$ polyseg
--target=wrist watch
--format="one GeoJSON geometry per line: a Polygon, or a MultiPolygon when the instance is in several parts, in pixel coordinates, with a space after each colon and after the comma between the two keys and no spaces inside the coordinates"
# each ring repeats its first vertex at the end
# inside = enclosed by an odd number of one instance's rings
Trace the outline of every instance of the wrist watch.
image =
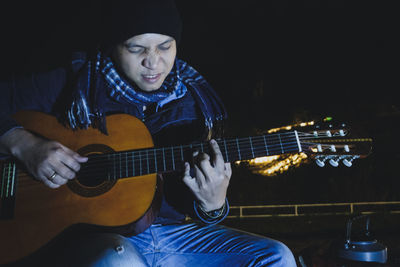
{"type": "Polygon", "coordinates": [[[207,212],[202,209],[198,204],[198,206],[203,214],[208,217],[212,219],[215,219],[219,217],[224,213],[226,205],[226,202],[224,202],[223,206],[221,208],[214,210],[209,211],[207,212]]]}

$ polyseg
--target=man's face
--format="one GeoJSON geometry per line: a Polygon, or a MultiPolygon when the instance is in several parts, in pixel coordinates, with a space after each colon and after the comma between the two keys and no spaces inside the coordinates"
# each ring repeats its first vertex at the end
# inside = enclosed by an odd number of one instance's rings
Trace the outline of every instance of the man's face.
{"type": "Polygon", "coordinates": [[[176,41],[171,37],[164,35],[152,33],[147,33],[132,37],[121,44],[117,45],[113,52],[112,56],[119,69],[125,74],[125,76],[135,83],[138,87],[144,91],[149,92],[159,89],[167,76],[173,67],[176,55],[176,41]]]}

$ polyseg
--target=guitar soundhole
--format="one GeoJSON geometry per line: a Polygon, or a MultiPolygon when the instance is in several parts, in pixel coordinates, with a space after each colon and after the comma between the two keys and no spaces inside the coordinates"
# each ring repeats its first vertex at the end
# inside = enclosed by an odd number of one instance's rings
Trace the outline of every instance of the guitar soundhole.
{"type": "Polygon", "coordinates": [[[76,179],[72,180],[67,184],[70,189],[75,193],[82,196],[87,197],[94,197],[103,194],[108,191],[113,187],[117,180],[109,180],[107,177],[107,164],[102,163],[103,154],[112,153],[115,151],[108,146],[101,144],[92,144],[81,148],[77,151],[80,155],[89,156],[89,160],[86,164],[82,164],[81,169],[78,173],[76,179]]]}

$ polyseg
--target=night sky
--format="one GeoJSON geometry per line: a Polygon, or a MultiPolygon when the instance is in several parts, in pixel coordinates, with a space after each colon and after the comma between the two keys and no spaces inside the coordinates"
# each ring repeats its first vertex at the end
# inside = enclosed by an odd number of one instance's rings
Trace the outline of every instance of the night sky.
{"type": "MultiPolygon", "coordinates": [[[[363,128],[365,136],[374,138],[374,155],[350,171],[340,169],[336,171],[329,168],[324,171],[308,166],[299,169],[274,180],[267,187],[263,182],[265,177],[252,177],[254,184],[268,189],[272,195],[275,188],[293,186],[276,201],[305,202],[309,196],[306,192],[295,194],[295,187],[310,187],[323,192],[309,201],[333,201],[351,198],[352,193],[360,184],[366,192],[354,200],[393,200],[400,199],[393,190],[399,186],[395,167],[400,160],[398,136],[400,117],[400,102],[396,93],[399,88],[399,14],[395,1],[372,1],[316,0],[290,1],[286,0],[262,1],[249,0],[243,1],[201,1],[177,0],[184,24],[182,41],[179,46],[178,55],[202,73],[224,100],[230,115],[227,135],[247,135],[300,121],[318,120],[326,116],[363,128]],[[352,179],[354,183],[350,184],[344,179],[352,179]],[[371,193],[370,188],[375,188],[376,192],[371,193]],[[325,183],[319,180],[324,175],[325,183]]],[[[1,8],[2,50],[2,75],[6,76],[13,71],[22,72],[54,66],[70,50],[87,46],[98,21],[98,1],[87,1],[83,3],[74,1],[14,1],[10,6],[1,8]]],[[[234,181],[232,190],[245,187],[246,183],[234,181]]],[[[238,203],[253,196],[245,195],[233,199],[238,203]]],[[[255,201],[273,201],[273,196],[260,199],[253,197],[255,201]]],[[[238,173],[249,175],[245,170],[239,169],[238,173]]]]}

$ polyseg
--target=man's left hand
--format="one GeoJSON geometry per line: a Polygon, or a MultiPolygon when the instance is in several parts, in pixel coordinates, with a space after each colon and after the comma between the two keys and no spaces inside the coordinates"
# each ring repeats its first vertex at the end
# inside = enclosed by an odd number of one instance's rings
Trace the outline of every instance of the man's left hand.
{"type": "Polygon", "coordinates": [[[184,183],[191,189],[195,196],[201,209],[207,212],[221,208],[225,202],[227,190],[232,172],[230,163],[225,163],[219,147],[215,140],[210,140],[211,153],[211,157],[205,153],[194,153],[194,163],[195,177],[190,176],[190,164],[186,162],[185,165],[185,171],[183,179],[184,183]]]}

